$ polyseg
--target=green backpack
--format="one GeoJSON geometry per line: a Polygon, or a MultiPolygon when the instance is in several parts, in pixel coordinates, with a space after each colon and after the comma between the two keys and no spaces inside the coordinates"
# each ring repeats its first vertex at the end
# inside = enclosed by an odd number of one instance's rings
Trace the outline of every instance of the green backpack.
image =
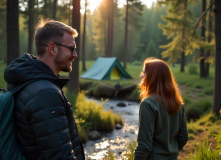
{"type": "Polygon", "coordinates": [[[6,90],[1,88],[0,91],[3,91],[3,93],[0,93],[0,160],[25,160],[25,158],[22,154],[16,141],[14,125],[14,98],[12,92],[6,90]]]}

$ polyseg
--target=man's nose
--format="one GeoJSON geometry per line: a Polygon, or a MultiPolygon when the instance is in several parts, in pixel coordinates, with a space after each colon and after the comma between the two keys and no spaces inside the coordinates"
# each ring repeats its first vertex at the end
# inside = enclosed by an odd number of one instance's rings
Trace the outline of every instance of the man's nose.
{"type": "Polygon", "coordinates": [[[75,50],[72,54],[72,57],[75,59],[79,58],[78,57],[77,52],[75,50]]]}

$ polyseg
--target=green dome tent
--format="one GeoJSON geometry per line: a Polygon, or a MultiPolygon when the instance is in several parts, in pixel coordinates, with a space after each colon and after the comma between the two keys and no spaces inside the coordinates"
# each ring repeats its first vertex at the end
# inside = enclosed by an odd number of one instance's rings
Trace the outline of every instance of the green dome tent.
{"type": "Polygon", "coordinates": [[[85,79],[102,80],[111,80],[128,79],[132,79],[132,78],[125,70],[121,65],[117,58],[115,57],[108,58],[104,57],[99,57],[95,62],[81,77],[81,78],[85,79]]]}

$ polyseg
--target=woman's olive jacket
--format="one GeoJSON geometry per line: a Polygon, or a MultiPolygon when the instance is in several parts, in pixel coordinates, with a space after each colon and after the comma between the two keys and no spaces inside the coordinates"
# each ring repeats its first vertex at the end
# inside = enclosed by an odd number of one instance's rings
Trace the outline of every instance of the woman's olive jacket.
{"type": "Polygon", "coordinates": [[[12,62],[5,70],[5,79],[10,85],[11,90],[14,94],[15,102],[15,128],[17,139],[21,148],[23,151],[26,158],[32,160],[47,160],[74,159],[81,160],[85,159],[83,148],[79,138],[76,124],[73,115],[71,105],[63,93],[62,88],[68,81],[68,79],[61,79],[59,76],[55,76],[51,69],[45,64],[29,54],[25,54],[12,62]]]}

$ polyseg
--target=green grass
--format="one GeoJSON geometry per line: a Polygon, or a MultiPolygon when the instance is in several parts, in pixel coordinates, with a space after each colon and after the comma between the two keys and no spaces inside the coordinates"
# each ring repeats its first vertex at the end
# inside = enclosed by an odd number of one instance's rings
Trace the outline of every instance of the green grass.
{"type": "Polygon", "coordinates": [[[218,150],[214,150],[211,148],[211,144],[208,143],[208,140],[206,141],[199,142],[199,147],[197,150],[195,147],[195,153],[191,153],[191,155],[189,159],[190,160],[221,160],[221,158],[220,151],[218,150]]]}

